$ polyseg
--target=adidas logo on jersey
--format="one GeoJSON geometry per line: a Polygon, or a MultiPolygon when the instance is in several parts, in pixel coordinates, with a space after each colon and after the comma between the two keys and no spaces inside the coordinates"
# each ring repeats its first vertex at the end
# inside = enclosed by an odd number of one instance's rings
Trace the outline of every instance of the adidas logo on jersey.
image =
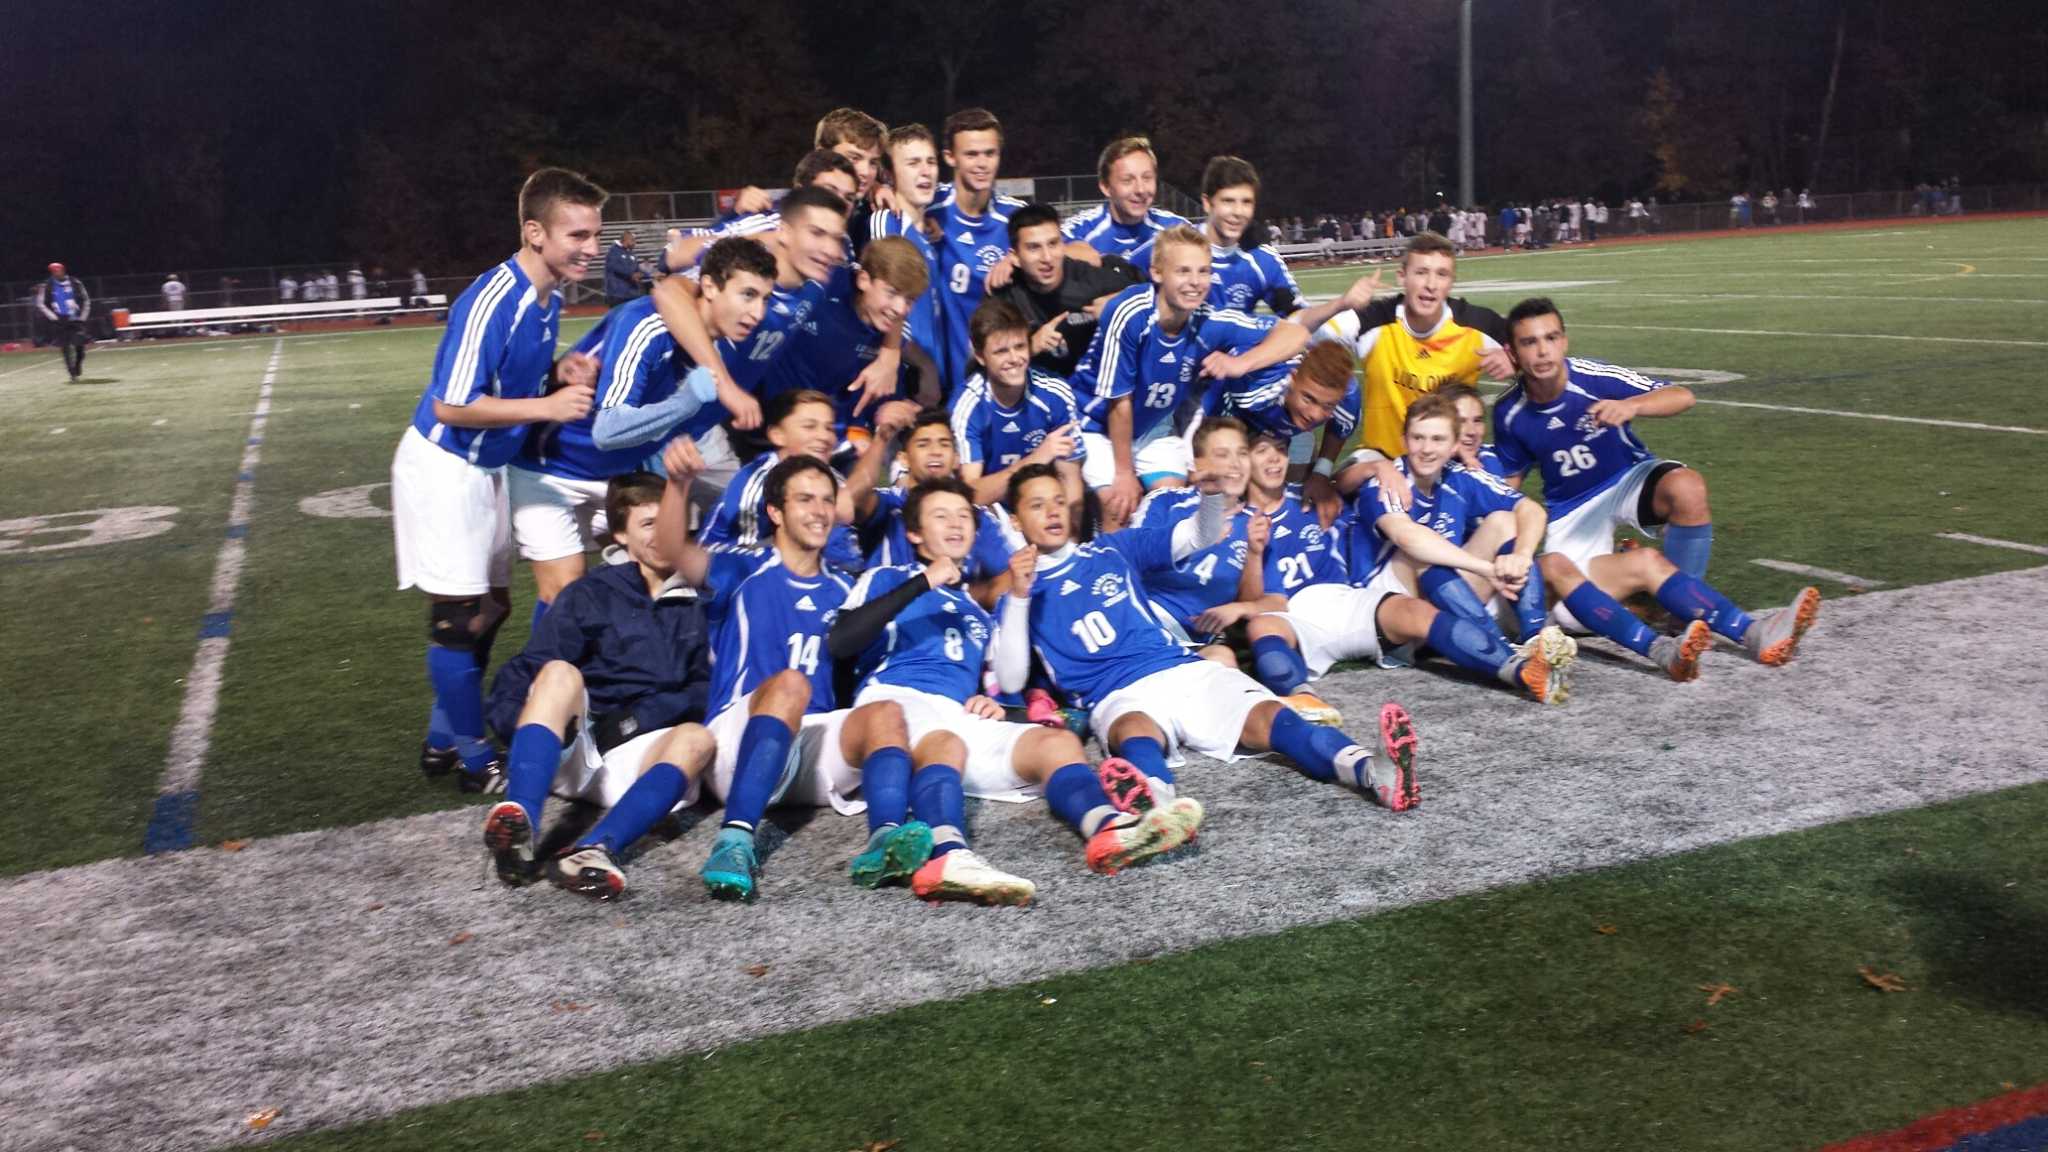
{"type": "Polygon", "coordinates": [[[1177,363],[1176,353],[1168,352],[1161,358],[1160,363],[1167,364],[1172,364],[1177,363]]]}
{"type": "Polygon", "coordinates": [[[1565,424],[1555,416],[1551,416],[1546,426],[1546,430],[1555,430],[1564,428],[1565,424]]]}
{"type": "Polygon", "coordinates": [[[949,599],[942,602],[942,611],[949,613],[957,613],[958,609],[956,603],[949,599]]]}
{"type": "Polygon", "coordinates": [[[957,242],[965,244],[972,244],[976,241],[974,235],[970,232],[963,231],[956,239],[957,242]]]}
{"type": "Polygon", "coordinates": [[[1020,431],[1019,427],[1013,420],[1005,424],[1001,430],[1006,433],[1016,433],[1020,431]]]}
{"type": "Polygon", "coordinates": [[[795,608],[801,611],[816,611],[816,606],[810,597],[806,594],[799,599],[795,604],[795,608]]]}
{"type": "Polygon", "coordinates": [[[1288,537],[1291,534],[1289,529],[1284,525],[1273,525],[1269,536],[1273,539],[1280,539],[1288,537]]]}
{"type": "Polygon", "coordinates": [[[1077,583],[1071,580],[1065,580],[1059,588],[1059,594],[1064,596],[1080,590],[1081,586],[1077,583]]]}

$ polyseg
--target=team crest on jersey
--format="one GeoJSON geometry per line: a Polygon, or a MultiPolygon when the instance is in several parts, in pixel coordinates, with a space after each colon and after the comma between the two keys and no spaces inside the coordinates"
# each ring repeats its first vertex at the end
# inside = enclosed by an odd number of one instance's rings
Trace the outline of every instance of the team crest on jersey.
{"type": "Polygon", "coordinates": [[[1002,246],[986,244],[976,249],[976,260],[979,266],[985,270],[991,268],[1007,254],[1007,249],[1002,246]]]}
{"type": "Polygon", "coordinates": [[[1587,439],[1595,439],[1609,430],[1598,422],[1589,412],[1580,416],[1574,425],[1574,429],[1587,439]]]}
{"type": "Polygon", "coordinates": [[[1230,552],[1232,564],[1241,569],[1245,563],[1248,555],[1248,543],[1243,540],[1234,540],[1231,544],[1230,552]]]}
{"type": "Polygon", "coordinates": [[[1091,590],[1094,595],[1107,604],[1122,598],[1126,590],[1123,578],[1118,573],[1104,573],[1095,580],[1091,590]]]}

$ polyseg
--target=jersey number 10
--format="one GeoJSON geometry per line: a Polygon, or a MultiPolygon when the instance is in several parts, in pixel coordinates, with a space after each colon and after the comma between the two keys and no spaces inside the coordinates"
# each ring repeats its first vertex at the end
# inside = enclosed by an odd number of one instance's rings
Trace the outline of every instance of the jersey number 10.
{"type": "Polygon", "coordinates": [[[1091,654],[1097,653],[1115,641],[1116,632],[1104,613],[1098,610],[1090,612],[1073,622],[1071,630],[1091,654]]]}

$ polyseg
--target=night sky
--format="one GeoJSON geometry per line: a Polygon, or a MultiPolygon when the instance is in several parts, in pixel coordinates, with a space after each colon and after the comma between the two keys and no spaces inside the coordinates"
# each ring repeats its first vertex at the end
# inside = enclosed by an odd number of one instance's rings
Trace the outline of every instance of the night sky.
{"type": "MultiPolygon", "coordinates": [[[[1416,207],[1456,185],[1456,0],[1256,5],[1198,0],[1012,4],[609,3],[183,3],[11,4],[0,39],[0,137],[9,143],[0,280],[27,280],[56,258],[84,274],[349,259],[462,270],[499,257],[512,241],[512,195],[524,170],[545,162],[577,167],[615,191],[784,183],[820,112],[849,103],[890,122],[939,122],[950,108],[981,103],[1004,119],[1009,174],[1089,172],[1101,143],[1128,130],[1152,135],[1167,179],[1192,191],[1207,156],[1235,151],[1261,167],[1268,214],[1416,207]]],[[[1975,0],[1767,0],[1747,5],[1661,0],[1477,0],[1477,199],[1489,204],[1544,195],[1716,199],[1740,188],[1889,189],[1952,176],[1971,184],[2048,180],[2048,5],[1975,0]]]]}

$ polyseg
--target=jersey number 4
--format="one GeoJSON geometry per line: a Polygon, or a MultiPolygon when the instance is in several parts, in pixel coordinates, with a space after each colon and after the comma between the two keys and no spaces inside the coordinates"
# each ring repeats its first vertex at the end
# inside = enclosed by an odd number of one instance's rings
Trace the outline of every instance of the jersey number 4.
{"type": "Polygon", "coordinates": [[[1552,453],[1552,459],[1563,477],[1571,477],[1597,466],[1597,460],[1589,445],[1579,444],[1567,450],[1560,450],[1552,453]]]}

